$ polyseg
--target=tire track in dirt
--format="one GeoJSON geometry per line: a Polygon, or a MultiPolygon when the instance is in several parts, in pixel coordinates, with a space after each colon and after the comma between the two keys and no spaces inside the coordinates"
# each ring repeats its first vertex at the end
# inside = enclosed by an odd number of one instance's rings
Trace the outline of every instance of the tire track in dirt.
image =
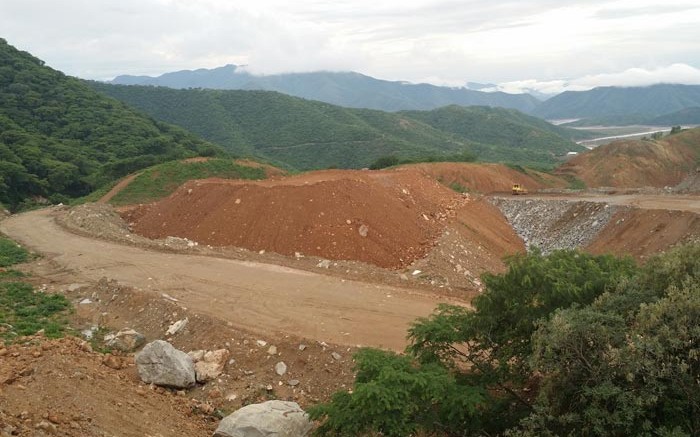
{"type": "Polygon", "coordinates": [[[402,350],[406,344],[406,331],[410,323],[418,317],[429,315],[439,302],[446,302],[447,298],[393,287],[357,282],[279,266],[200,256],[162,253],[79,236],[69,233],[56,224],[51,210],[46,209],[17,215],[0,222],[0,231],[45,256],[61,268],[71,268],[74,272],[76,281],[94,281],[106,277],[134,287],[159,293],[166,293],[178,299],[183,306],[224,320],[239,328],[263,334],[290,333],[312,339],[347,345],[363,345],[402,350]]]}

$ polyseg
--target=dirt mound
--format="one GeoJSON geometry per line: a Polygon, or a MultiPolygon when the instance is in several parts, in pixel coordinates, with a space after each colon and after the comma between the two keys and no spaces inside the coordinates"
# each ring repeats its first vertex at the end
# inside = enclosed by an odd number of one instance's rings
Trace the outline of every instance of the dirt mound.
{"type": "Polygon", "coordinates": [[[580,179],[589,187],[612,187],[621,188],[674,186],[680,183],[694,167],[700,155],[700,129],[693,129],[658,141],[636,140],[617,141],[581,154],[559,167],[554,174],[571,175],[580,179]]]}
{"type": "Polygon", "coordinates": [[[425,255],[444,229],[446,220],[467,201],[464,197],[434,180],[415,171],[391,170],[378,172],[362,171],[321,171],[283,179],[250,182],[213,179],[187,182],[168,198],[147,207],[139,207],[124,214],[136,233],[152,238],[182,237],[204,244],[219,246],[235,246],[257,251],[270,251],[291,256],[302,254],[337,260],[355,260],[390,268],[402,267],[425,255]]]}
{"type": "Polygon", "coordinates": [[[423,163],[405,166],[401,168],[413,171],[418,171],[448,186],[452,186],[457,189],[461,186],[471,191],[483,193],[510,192],[513,183],[519,183],[531,191],[546,188],[565,188],[568,184],[562,179],[545,173],[529,170],[520,171],[502,164],[451,163],[423,163]]]}
{"type": "Polygon", "coordinates": [[[629,208],[620,211],[613,215],[608,224],[597,236],[586,249],[593,253],[611,253],[619,255],[631,255],[638,259],[642,259],[648,256],[665,250],[674,245],[690,241],[694,241],[700,238],[700,215],[685,211],[657,210],[629,208]]]}
{"type": "Polygon", "coordinates": [[[49,340],[38,336],[24,339],[24,343],[0,348],[0,435],[112,436],[117,434],[121,436],[210,436],[216,424],[211,417],[196,413],[190,400],[163,389],[154,390],[139,383],[133,365],[133,357],[114,357],[111,366],[117,363],[124,368],[116,370],[105,365],[105,356],[91,351],[90,345],[76,338],[49,340]]]}

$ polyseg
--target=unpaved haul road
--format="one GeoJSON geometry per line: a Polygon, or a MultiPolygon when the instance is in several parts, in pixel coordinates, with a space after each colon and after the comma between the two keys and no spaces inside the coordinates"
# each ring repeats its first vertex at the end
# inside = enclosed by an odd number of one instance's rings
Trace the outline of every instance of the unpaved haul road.
{"type": "Polygon", "coordinates": [[[278,266],[201,256],[163,253],[79,236],[66,231],[55,223],[50,210],[39,210],[10,217],[0,223],[0,231],[74,273],[76,282],[97,280],[106,277],[137,288],[167,294],[178,299],[183,306],[224,320],[240,328],[259,333],[282,333],[346,345],[363,345],[402,350],[406,344],[406,332],[410,322],[421,316],[429,315],[443,298],[392,287],[356,282],[278,266]]]}
{"type": "Polygon", "coordinates": [[[536,193],[536,194],[521,196],[498,196],[507,200],[520,200],[525,201],[534,199],[539,200],[555,200],[582,201],[602,203],[606,203],[611,205],[630,206],[642,209],[652,209],[669,210],[686,211],[700,214],[700,196],[696,195],[660,195],[638,194],[616,194],[612,195],[592,194],[587,193],[571,195],[543,194],[536,193]]]}

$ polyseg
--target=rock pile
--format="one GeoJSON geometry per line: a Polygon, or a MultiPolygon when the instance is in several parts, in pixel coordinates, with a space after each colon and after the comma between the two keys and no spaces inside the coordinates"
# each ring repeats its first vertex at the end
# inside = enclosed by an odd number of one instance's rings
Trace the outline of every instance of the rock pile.
{"type": "Polygon", "coordinates": [[[545,254],[558,249],[572,249],[588,245],[607,224],[618,208],[603,203],[561,200],[517,199],[493,198],[492,202],[500,209],[528,248],[537,247],[545,254]]]}

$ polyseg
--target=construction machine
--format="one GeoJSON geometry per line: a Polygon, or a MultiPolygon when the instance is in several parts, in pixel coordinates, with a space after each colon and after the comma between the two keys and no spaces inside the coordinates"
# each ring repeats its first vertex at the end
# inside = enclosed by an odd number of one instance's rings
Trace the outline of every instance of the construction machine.
{"type": "Polygon", "coordinates": [[[523,185],[516,183],[512,185],[512,194],[515,195],[523,195],[528,194],[528,191],[523,185]]]}

